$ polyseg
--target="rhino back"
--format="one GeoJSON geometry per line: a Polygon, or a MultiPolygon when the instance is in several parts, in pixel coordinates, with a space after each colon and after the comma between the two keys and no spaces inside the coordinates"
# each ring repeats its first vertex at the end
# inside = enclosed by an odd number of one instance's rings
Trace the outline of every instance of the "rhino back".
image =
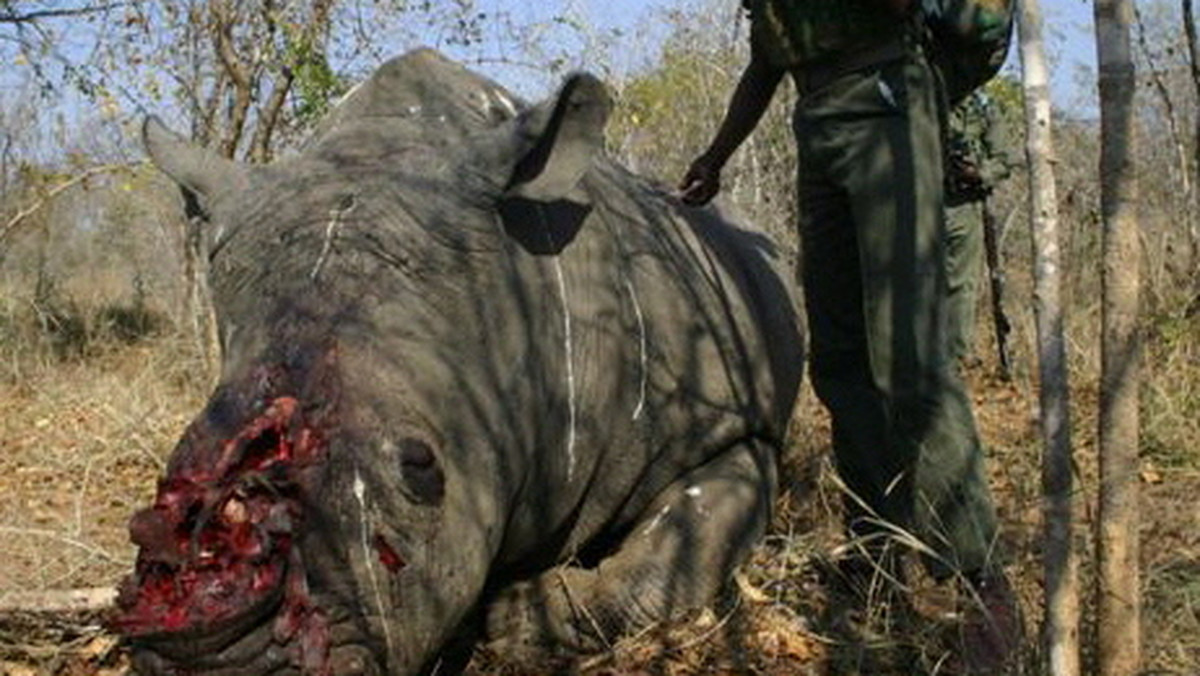
{"type": "Polygon", "coordinates": [[[527,488],[514,497],[515,513],[510,522],[510,545],[514,558],[521,559],[530,547],[544,547],[547,522],[561,528],[561,555],[569,557],[598,535],[624,529],[668,483],[748,437],[762,438],[777,448],[781,443],[803,366],[802,340],[794,297],[771,242],[764,236],[732,226],[710,210],[690,209],[612,162],[598,163],[583,186],[591,210],[573,234],[571,224],[526,213],[527,240],[541,230],[548,247],[539,253],[524,244],[512,252],[525,279],[538,279],[544,300],[538,367],[542,401],[532,407],[542,437],[527,488]]]}

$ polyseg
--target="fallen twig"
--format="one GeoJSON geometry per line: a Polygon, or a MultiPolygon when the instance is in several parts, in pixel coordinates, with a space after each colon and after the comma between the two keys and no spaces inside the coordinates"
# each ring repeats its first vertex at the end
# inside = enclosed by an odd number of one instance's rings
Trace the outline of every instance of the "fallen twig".
{"type": "Polygon", "coordinates": [[[109,587],[79,589],[0,592],[0,614],[13,613],[68,613],[101,611],[112,607],[116,598],[116,589],[109,587]]]}

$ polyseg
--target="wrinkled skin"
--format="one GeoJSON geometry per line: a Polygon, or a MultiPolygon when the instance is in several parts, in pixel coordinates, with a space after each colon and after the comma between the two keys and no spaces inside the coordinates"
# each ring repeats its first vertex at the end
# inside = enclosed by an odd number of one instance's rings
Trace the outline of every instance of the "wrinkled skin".
{"type": "Polygon", "coordinates": [[[450,670],[477,637],[512,655],[543,649],[600,651],[619,635],[709,602],[766,524],[775,487],[775,460],[801,374],[800,337],[793,299],[764,236],[732,227],[711,210],[690,209],[602,157],[602,129],[611,104],[602,85],[586,74],[569,78],[557,96],[531,107],[433,51],[421,50],[387,63],[337,107],[298,156],[266,167],[245,167],[189,147],[150,119],[145,140],[155,163],[183,186],[192,212],[204,216],[211,250],[210,277],[223,347],[222,382],[175,449],[153,505],[133,516],[129,532],[140,550],[135,572],[123,584],[115,626],[130,639],[137,671],[150,674],[410,674],[450,670]]]}

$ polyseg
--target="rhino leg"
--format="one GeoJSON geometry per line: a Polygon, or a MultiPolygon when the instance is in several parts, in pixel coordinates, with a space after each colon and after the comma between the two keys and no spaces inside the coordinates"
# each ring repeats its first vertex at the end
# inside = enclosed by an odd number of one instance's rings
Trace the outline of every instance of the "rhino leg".
{"type": "Polygon", "coordinates": [[[711,603],[768,523],[776,483],[773,449],[753,439],[737,445],[670,485],[653,503],[615,551],[593,568],[563,566],[503,589],[488,607],[487,622],[489,645],[496,653],[520,659],[547,649],[575,653],[603,651],[623,635],[711,603]]]}

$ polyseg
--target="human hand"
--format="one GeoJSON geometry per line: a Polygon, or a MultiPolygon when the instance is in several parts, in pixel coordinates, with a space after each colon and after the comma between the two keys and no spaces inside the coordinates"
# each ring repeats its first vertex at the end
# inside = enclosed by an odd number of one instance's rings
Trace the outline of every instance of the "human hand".
{"type": "Polygon", "coordinates": [[[701,206],[710,202],[720,190],[720,167],[715,165],[705,156],[701,156],[692,163],[678,187],[680,199],[686,204],[693,206],[701,206]]]}
{"type": "Polygon", "coordinates": [[[950,152],[945,162],[944,193],[944,201],[946,206],[953,207],[969,203],[982,201],[988,198],[992,191],[992,186],[987,183],[983,177],[978,166],[965,152],[955,149],[950,152]]]}

